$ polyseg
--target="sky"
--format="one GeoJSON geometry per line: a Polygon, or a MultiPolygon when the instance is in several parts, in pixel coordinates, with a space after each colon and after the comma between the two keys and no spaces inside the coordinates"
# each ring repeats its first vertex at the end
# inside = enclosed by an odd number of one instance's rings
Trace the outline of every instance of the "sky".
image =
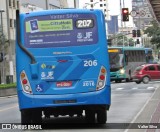
{"type": "MultiPolygon", "coordinates": [[[[108,6],[109,10],[109,14],[112,15],[119,15],[120,16],[120,0],[108,0],[108,4],[110,4],[108,6]]],[[[121,0],[122,6],[124,1],[125,8],[129,8],[129,12],[131,12],[132,8],[132,0],[121,0]]],[[[79,7],[82,8],[83,8],[86,2],[85,0],[79,0],[79,7]]],[[[126,22],[126,25],[129,26],[133,26],[133,21],[131,17],[129,19],[131,20],[128,22],[126,22]]],[[[72,0],[68,0],[70,2],[74,2],[72,0]]],[[[118,18],[120,19],[120,17],[118,18]]],[[[96,3],[96,0],[95,1],[96,3]]]]}

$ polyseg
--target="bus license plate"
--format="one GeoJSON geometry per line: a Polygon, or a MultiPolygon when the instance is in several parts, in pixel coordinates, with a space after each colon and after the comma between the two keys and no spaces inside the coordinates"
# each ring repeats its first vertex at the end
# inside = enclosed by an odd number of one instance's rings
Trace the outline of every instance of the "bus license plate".
{"type": "Polygon", "coordinates": [[[72,86],[72,81],[65,81],[63,82],[57,82],[56,85],[58,87],[68,87],[72,86]]]}

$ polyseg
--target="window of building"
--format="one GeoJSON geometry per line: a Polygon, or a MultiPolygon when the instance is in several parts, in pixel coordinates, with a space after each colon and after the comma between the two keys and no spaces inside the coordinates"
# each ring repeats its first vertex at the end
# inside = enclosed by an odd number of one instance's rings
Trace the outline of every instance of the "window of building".
{"type": "Polygon", "coordinates": [[[16,3],[15,0],[13,0],[13,7],[16,7],[16,3]]]}
{"type": "Polygon", "coordinates": [[[91,8],[93,8],[93,4],[91,4],[91,8]]]}
{"type": "Polygon", "coordinates": [[[10,19],[10,27],[13,27],[13,22],[12,21],[14,20],[10,19]]]}
{"type": "Polygon", "coordinates": [[[9,1],[9,5],[11,8],[12,4],[12,1],[10,0],[9,1]]]}
{"type": "Polygon", "coordinates": [[[14,26],[16,29],[16,20],[14,20],[14,26]]]}
{"type": "Polygon", "coordinates": [[[103,4],[100,4],[100,7],[103,7],[103,4]]]}
{"type": "Polygon", "coordinates": [[[17,1],[17,7],[19,10],[19,1],[17,1]]]}
{"type": "Polygon", "coordinates": [[[93,2],[93,0],[90,0],[90,2],[93,2]]]}
{"type": "Polygon", "coordinates": [[[103,5],[106,6],[106,4],[103,5]]]}

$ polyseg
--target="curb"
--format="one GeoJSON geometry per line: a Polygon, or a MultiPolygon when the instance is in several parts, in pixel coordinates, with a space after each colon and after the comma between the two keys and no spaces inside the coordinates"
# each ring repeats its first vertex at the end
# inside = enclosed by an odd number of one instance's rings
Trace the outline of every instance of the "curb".
{"type": "Polygon", "coordinates": [[[0,97],[10,96],[15,95],[17,95],[17,91],[16,88],[5,88],[3,89],[4,88],[0,89],[0,97]]]}

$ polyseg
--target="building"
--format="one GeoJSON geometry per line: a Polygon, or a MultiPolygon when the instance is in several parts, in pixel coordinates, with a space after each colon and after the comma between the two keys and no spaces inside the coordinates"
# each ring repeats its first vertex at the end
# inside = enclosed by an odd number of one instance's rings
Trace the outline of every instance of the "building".
{"type": "Polygon", "coordinates": [[[129,38],[133,38],[132,35],[132,33],[133,27],[126,26],[128,27],[119,27],[119,32],[125,34],[126,37],[129,38]]]}
{"type": "MultiPolygon", "coordinates": [[[[141,32],[145,29],[150,26],[150,22],[154,20],[153,18],[154,14],[153,13],[152,8],[148,2],[148,0],[132,0],[132,13],[131,13],[133,18],[133,22],[135,26],[136,31],[138,29],[142,30],[141,31],[141,32]]],[[[142,32],[141,37],[137,38],[140,40],[141,45],[143,45],[145,47],[151,47],[150,43],[150,39],[152,39],[146,35],[145,36],[142,32]]]]}
{"type": "Polygon", "coordinates": [[[79,0],[69,0],[67,1],[68,3],[69,8],[79,8],[79,0]]]}
{"type": "Polygon", "coordinates": [[[118,25],[118,15],[114,15],[116,16],[111,16],[111,19],[109,20],[107,20],[108,30],[108,34],[117,34],[119,30],[118,25]]]}
{"type": "Polygon", "coordinates": [[[105,20],[109,20],[110,16],[109,16],[108,1],[109,0],[85,0],[84,3],[83,8],[86,9],[84,8],[89,9],[101,9],[103,12],[105,16],[105,20]]]}
{"type": "Polygon", "coordinates": [[[50,9],[56,9],[67,8],[68,6],[67,0],[1,0],[0,8],[0,12],[2,9],[5,11],[0,13],[2,13],[2,17],[1,20],[2,22],[0,26],[3,27],[3,34],[5,35],[6,39],[3,44],[0,45],[0,53],[3,53],[4,59],[1,63],[0,61],[0,83],[5,83],[16,82],[15,60],[15,39],[16,33],[15,35],[16,19],[16,9],[20,9],[21,12],[28,12],[37,10],[50,9]]]}
{"type": "Polygon", "coordinates": [[[153,19],[152,15],[153,17],[153,14],[151,12],[151,8],[147,0],[132,0],[132,13],[131,13],[133,18],[133,22],[134,22],[136,28],[139,29],[144,29],[146,25],[149,25],[150,21],[154,20],[153,19]]]}
{"type": "Polygon", "coordinates": [[[50,9],[56,9],[67,8],[68,6],[67,0],[19,0],[20,2],[20,4],[24,4],[28,3],[32,5],[34,5],[45,10],[50,9]]]}

